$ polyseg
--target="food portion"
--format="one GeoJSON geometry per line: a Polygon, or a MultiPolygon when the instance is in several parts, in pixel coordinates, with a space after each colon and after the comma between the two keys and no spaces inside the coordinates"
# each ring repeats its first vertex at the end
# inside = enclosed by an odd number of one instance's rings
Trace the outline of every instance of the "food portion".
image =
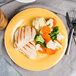
{"type": "Polygon", "coordinates": [[[53,50],[55,50],[63,47],[62,46],[57,40],[53,41],[51,40],[46,44],[47,48],[49,48],[53,50]]]}
{"type": "Polygon", "coordinates": [[[37,17],[39,18],[34,19],[32,23],[32,25],[37,29],[35,30],[40,31],[40,28],[46,25],[46,21],[45,18],[41,17],[37,17]]]}
{"type": "Polygon", "coordinates": [[[29,26],[25,26],[27,27],[21,27],[17,29],[15,33],[15,37],[14,48],[19,51],[23,53],[28,57],[31,59],[35,59],[37,54],[36,53],[35,45],[34,38],[36,34],[36,32],[34,28],[29,26]]]}
{"type": "Polygon", "coordinates": [[[36,34],[36,32],[34,28],[29,26],[25,27],[21,27],[16,30],[15,35],[15,41],[14,45],[18,46],[16,47],[21,47],[21,48],[26,44],[29,42],[33,41],[36,34]]]}
{"type": "Polygon", "coordinates": [[[32,26],[21,27],[17,29],[15,33],[15,36],[14,41],[15,39],[14,44],[14,48],[19,51],[26,55],[28,58],[32,59],[36,59],[37,54],[36,51],[38,51],[43,54],[47,54],[51,55],[56,53],[57,51],[58,50],[62,48],[63,47],[61,41],[63,38],[64,40],[64,36],[60,33],[59,28],[60,30],[59,26],[56,25],[56,20],[54,18],[50,18],[46,19],[42,17],[37,17],[39,18],[35,18],[32,22],[32,26]]]}
{"type": "Polygon", "coordinates": [[[40,33],[35,36],[35,41],[39,42],[37,41],[39,41],[43,43],[44,43],[44,40],[41,34],[40,33]]]}
{"type": "Polygon", "coordinates": [[[61,40],[64,39],[64,36],[60,33],[59,28],[60,30],[59,26],[56,26],[56,20],[53,18],[45,19],[41,17],[34,19],[32,23],[34,27],[35,26],[36,31],[37,29],[37,33],[34,40],[36,41],[36,50],[37,50],[42,53],[45,53],[50,55],[55,54],[57,50],[62,48],[63,47],[61,43],[61,40]],[[38,19],[38,20],[37,21],[37,19],[38,19]],[[41,19],[42,19],[42,20],[41,21],[41,19]],[[36,24],[35,25],[35,23],[36,23],[36,24]],[[38,27],[40,28],[37,28],[38,27]]]}
{"type": "Polygon", "coordinates": [[[46,23],[46,25],[50,27],[51,28],[55,26],[55,22],[56,23],[54,18],[49,18],[46,23]]]}

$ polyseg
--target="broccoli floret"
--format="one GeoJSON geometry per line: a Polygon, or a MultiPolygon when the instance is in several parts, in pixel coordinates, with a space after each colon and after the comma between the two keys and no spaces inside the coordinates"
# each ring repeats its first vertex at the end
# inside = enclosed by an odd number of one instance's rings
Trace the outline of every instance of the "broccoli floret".
{"type": "Polygon", "coordinates": [[[40,41],[40,42],[44,43],[44,40],[41,34],[40,33],[35,36],[35,40],[36,42],[40,41]]]}
{"type": "Polygon", "coordinates": [[[58,33],[59,35],[59,27],[57,26],[53,28],[53,31],[49,34],[53,41],[56,40],[57,36],[58,33]]]}

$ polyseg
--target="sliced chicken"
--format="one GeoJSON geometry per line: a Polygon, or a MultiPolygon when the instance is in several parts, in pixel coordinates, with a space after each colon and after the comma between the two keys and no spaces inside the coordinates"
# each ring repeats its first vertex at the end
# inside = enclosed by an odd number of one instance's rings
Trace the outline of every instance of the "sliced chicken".
{"type": "Polygon", "coordinates": [[[15,41],[14,45],[17,45],[17,47],[21,47],[21,48],[26,44],[29,42],[32,42],[30,41],[34,40],[34,38],[36,34],[36,32],[34,28],[30,26],[26,26],[28,27],[20,27],[15,33],[15,41]]]}
{"type": "Polygon", "coordinates": [[[36,53],[35,43],[32,41],[28,43],[21,48],[19,47],[15,47],[15,49],[21,52],[27,56],[28,58],[32,59],[36,59],[37,54],[36,53]]]}
{"type": "Polygon", "coordinates": [[[37,54],[36,55],[35,42],[33,42],[34,38],[36,34],[36,32],[34,28],[29,26],[25,27],[20,27],[15,33],[15,40],[14,45],[15,49],[23,53],[28,57],[31,59],[35,59],[37,54]]]}

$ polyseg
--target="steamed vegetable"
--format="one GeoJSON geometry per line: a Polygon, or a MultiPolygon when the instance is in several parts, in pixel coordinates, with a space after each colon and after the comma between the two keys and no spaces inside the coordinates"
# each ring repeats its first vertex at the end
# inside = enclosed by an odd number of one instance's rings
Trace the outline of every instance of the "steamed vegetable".
{"type": "Polygon", "coordinates": [[[51,38],[53,41],[57,39],[57,34],[59,34],[59,27],[57,26],[53,28],[53,31],[49,34],[51,38]]]}
{"type": "Polygon", "coordinates": [[[46,48],[46,53],[50,55],[55,54],[56,50],[51,50],[53,49],[46,48]]]}
{"type": "Polygon", "coordinates": [[[42,27],[46,25],[46,21],[45,18],[41,17],[37,17],[39,18],[34,19],[32,23],[32,24],[36,29],[38,32],[41,28],[42,27]]]}
{"type": "Polygon", "coordinates": [[[55,32],[59,31],[59,27],[57,26],[53,28],[53,32],[55,32]]]}
{"type": "Polygon", "coordinates": [[[41,32],[47,34],[48,34],[52,31],[51,30],[49,26],[44,26],[41,28],[41,32]]]}
{"type": "Polygon", "coordinates": [[[60,32],[58,31],[54,32],[51,32],[50,35],[51,37],[55,36],[60,32]]]}
{"type": "Polygon", "coordinates": [[[51,39],[52,41],[51,37],[50,40],[46,39],[45,42],[46,45],[51,39]]]}
{"type": "Polygon", "coordinates": [[[50,55],[55,54],[58,49],[62,48],[62,46],[60,40],[64,37],[60,34],[59,29],[59,27],[54,25],[56,25],[56,20],[54,18],[50,18],[46,20],[44,19],[46,18],[40,17],[39,17],[33,20],[33,26],[36,28],[37,32],[38,33],[40,33],[36,35],[35,38],[37,50],[42,53],[46,53],[50,55]]]}
{"type": "Polygon", "coordinates": [[[46,23],[46,25],[50,27],[51,28],[53,28],[55,26],[56,22],[54,18],[49,18],[46,23]]]}
{"type": "Polygon", "coordinates": [[[55,39],[56,41],[57,35],[53,36],[52,38],[53,42],[55,39]]]}
{"type": "Polygon", "coordinates": [[[52,48],[50,49],[55,50],[61,48],[62,48],[62,46],[60,42],[56,40],[54,41],[50,40],[46,45],[47,48],[52,48]]]}
{"type": "Polygon", "coordinates": [[[50,24],[46,25],[49,26],[50,26],[50,24]]]}
{"type": "Polygon", "coordinates": [[[46,48],[46,47],[44,43],[38,41],[37,44],[39,44],[43,47],[44,47],[45,50],[46,48]]]}
{"type": "Polygon", "coordinates": [[[35,37],[35,41],[37,42],[41,42],[44,43],[44,40],[41,34],[37,34],[35,37]]]}
{"type": "Polygon", "coordinates": [[[57,40],[62,41],[60,40],[64,39],[64,37],[60,32],[57,36],[57,40]]]}
{"type": "Polygon", "coordinates": [[[42,34],[42,36],[45,40],[45,44],[51,40],[50,35],[48,34],[42,34]]]}
{"type": "Polygon", "coordinates": [[[50,40],[50,35],[48,34],[42,34],[42,37],[46,40],[50,40]]]}

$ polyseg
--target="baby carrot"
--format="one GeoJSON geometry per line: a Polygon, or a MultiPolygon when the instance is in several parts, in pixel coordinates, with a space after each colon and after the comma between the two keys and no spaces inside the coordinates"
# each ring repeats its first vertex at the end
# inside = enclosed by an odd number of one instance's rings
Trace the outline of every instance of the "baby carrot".
{"type": "Polygon", "coordinates": [[[42,36],[46,41],[46,39],[49,40],[50,39],[50,35],[48,34],[43,33],[42,36]]]}
{"type": "Polygon", "coordinates": [[[46,48],[46,53],[50,55],[57,53],[56,52],[56,50],[51,50],[53,49],[46,48]]]}
{"type": "Polygon", "coordinates": [[[52,31],[51,30],[49,26],[44,26],[41,28],[41,32],[47,34],[48,34],[52,31]]]}

